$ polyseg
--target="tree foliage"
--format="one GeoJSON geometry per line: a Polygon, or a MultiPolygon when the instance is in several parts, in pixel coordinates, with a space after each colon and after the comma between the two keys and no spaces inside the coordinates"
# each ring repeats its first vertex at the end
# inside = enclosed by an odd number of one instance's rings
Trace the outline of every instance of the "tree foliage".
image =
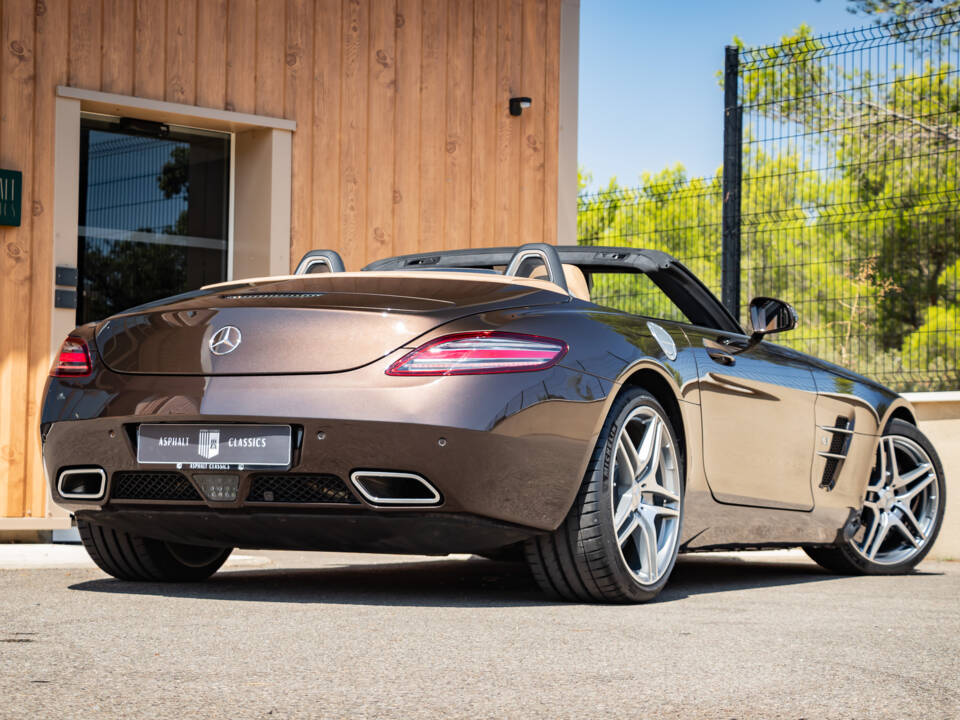
{"type": "MultiPolygon", "coordinates": [[[[949,61],[957,57],[958,32],[942,34],[942,41],[910,46],[888,68],[856,67],[803,25],[776,46],[742,52],[740,99],[744,117],[742,208],[742,306],[750,295],[779,295],[797,305],[803,326],[783,342],[909,387],[952,387],[958,383],[960,312],[960,70],[949,61]]],[[[613,179],[605,192],[581,198],[580,242],[661,248],[682,259],[715,291],[720,285],[721,179],[689,178],[680,165],[642,178],[638,188],[622,188],[613,179]]],[[[914,4],[864,0],[863,7],[903,14],[914,4]]]]}
{"type": "MultiPolygon", "coordinates": [[[[164,165],[160,174],[156,177],[158,187],[166,199],[178,197],[188,198],[190,188],[190,146],[186,144],[177,144],[171,149],[170,158],[164,165]]],[[[165,234],[182,235],[189,234],[188,227],[189,210],[185,209],[180,212],[177,219],[172,225],[166,226],[164,230],[165,234]]]]}
{"type": "Polygon", "coordinates": [[[886,22],[891,15],[898,18],[912,18],[922,14],[950,9],[960,8],[960,0],[848,0],[847,11],[854,14],[876,15],[878,23],[886,22]]]}
{"type": "Polygon", "coordinates": [[[90,319],[100,319],[142,303],[182,292],[187,276],[187,248],[159,243],[132,243],[123,241],[117,242],[87,238],[84,259],[84,317],[90,319]],[[144,268],[162,268],[162,272],[142,272],[144,268]]]}

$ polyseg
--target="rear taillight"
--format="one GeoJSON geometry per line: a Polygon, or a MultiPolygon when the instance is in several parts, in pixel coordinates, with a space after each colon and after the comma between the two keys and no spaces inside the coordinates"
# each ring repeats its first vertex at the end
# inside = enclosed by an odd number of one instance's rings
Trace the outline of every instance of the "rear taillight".
{"type": "Polygon", "coordinates": [[[75,337],[68,337],[61,347],[58,357],[50,373],[53,377],[71,377],[86,376],[90,374],[92,370],[89,350],[85,341],[75,337]]]}
{"type": "Polygon", "coordinates": [[[562,341],[538,336],[490,331],[449,335],[433,340],[414,350],[390,366],[385,374],[395,376],[423,376],[458,375],[521,372],[541,370],[551,367],[559,361],[567,351],[567,345],[562,341]]]}

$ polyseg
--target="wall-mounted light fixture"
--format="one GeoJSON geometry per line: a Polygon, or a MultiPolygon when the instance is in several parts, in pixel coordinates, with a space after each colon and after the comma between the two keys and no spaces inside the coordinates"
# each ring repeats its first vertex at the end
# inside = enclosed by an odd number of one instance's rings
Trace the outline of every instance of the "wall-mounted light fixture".
{"type": "Polygon", "coordinates": [[[522,114],[523,110],[530,107],[532,103],[531,98],[527,97],[512,97],[509,102],[509,111],[511,116],[519,116],[522,114]]]}

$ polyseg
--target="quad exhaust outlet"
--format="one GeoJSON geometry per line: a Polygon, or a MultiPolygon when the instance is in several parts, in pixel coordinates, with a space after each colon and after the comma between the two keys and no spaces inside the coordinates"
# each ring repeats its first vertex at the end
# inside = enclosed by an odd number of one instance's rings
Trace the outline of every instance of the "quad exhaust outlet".
{"type": "Polygon", "coordinates": [[[94,467],[76,468],[61,471],[58,477],[57,489],[60,495],[65,498],[87,500],[101,499],[105,495],[106,481],[106,474],[103,469],[94,467]]]}
{"type": "Polygon", "coordinates": [[[413,473],[384,471],[353,471],[350,476],[351,482],[365,499],[373,505],[408,506],[418,506],[439,505],[443,499],[434,486],[421,476],[413,473]]]}

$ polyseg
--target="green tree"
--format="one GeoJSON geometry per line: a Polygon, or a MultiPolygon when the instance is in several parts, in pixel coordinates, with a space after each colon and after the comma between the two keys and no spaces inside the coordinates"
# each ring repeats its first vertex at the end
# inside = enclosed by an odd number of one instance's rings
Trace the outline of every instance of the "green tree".
{"type": "MultiPolygon", "coordinates": [[[[773,47],[744,51],[741,69],[741,101],[745,118],[742,192],[743,306],[750,295],[779,295],[799,306],[801,329],[777,340],[872,375],[909,371],[914,380],[901,387],[954,387],[958,381],[960,320],[960,232],[957,201],[960,189],[960,70],[949,61],[959,56],[957,31],[941,33],[939,42],[915,43],[905,36],[898,64],[882,69],[852,69],[805,25],[773,47]],[[772,127],[779,138],[774,152],[752,135],[755,129],[769,137],[772,127]]],[[[580,196],[579,241],[588,244],[625,245],[663,249],[684,261],[715,291],[720,289],[721,179],[690,178],[680,165],[643,176],[637,188],[623,188],[613,179],[601,193],[580,196]]],[[[861,3],[864,10],[913,17],[908,8],[929,3],[861,3]]],[[[619,285],[601,289],[625,308],[651,306],[628,299],[629,289],[619,285]]],[[[932,3],[940,8],[956,3],[932,3]]]]}
{"type": "MultiPolygon", "coordinates": [[[[166,199],[174,198],[179,196],[188,197],[190,186],[190,146],[185,144],[177,144],[171,149],[170,158],[164,165],[157,177],[157,184],[166,199]]],[[[188,235],[188,209],[182,210],[174,224],[164,228],[165,234],[180,235],[188,235]]]]}
{"type": "Polygon", "coordinates": [[[886,22],[891,15],[898,18],[914,18],[918,15],[950,9],[960,8],[960,0],[848,0],[847,11],[854,14],[876,15],[878,23],[886,22]]]}
{"type": "Polygon", "coordinates": [[[187,252],[183,247],[154,243],[100,241],[87,239],[87,252],[84,257],[84,314],[86,321],[103,318],[142,303],[176,294],[182,291],[186,280],[187,252]],[[144,267],[163,268],[163,272],[143,273],[144,267]]]}
{"type": "MultiPolygon", "coordinates": [[[[906,337],[927,322],[927,308],[945,302],[941,273],[960,258],[960,232],[955,204],[960,174],[960,79],[957,68],[944,59],[952,53],[932,52],[936,43],[916,48],[907,41],[904,47],[919,51],[880,79],[867,70],[848,70],[830,58],[830,50],[803,25],[793,35],[782,38],[780,46],[750,53],[742,76],[742,99],[745,114],[751,112],[802,133],[806,142],[820,145],[820,156],[833,160],[828,168],[817,170],[812,197],[801,191],[794,202],[816,208],[815,225],[828,225],[832,216],[857,217],[858,223],[845,222],[841,236],[825,231],[816,256],[830,255],[831,246],[860,261],[846,270],[847,275],[867,277],[877,289],[875,322],[879,323],[883,349],[900,348],[906,337]]],[[[751,159],[745,159],[745,177],[768,177],[751,159]]],[[[760,202],[756,208],[773,218],[783,218],[782,210],[760,202]]],[[[796,162],[789,152],[774,160],[784,167],[796,162]]],[[[956,44],[958,35],[947,33],[948,43],[956,44]]],[[[760,182],[758,193],[768,189],[760,182]]]]}

